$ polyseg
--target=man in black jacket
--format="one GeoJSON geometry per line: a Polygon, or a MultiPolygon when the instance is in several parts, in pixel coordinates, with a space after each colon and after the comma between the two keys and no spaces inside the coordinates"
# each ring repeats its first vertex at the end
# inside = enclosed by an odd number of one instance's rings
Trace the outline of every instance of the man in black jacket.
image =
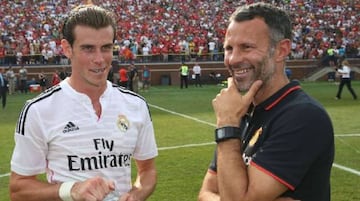
{"type": "Polygon", "coordinates": [[[3,68],[0,68],[0,97],[2,100],[2,108],[4,109],[6,105],[6,101],[7,89],[7,81],[5,77],[5,72],[3,68]]]}

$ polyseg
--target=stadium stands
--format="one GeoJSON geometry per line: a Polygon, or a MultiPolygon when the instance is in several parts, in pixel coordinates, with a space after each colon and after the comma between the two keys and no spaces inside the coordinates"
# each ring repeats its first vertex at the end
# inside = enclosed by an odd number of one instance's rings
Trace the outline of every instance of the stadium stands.
{"type": "MultiPolygon", "coordinates": [[[[114,55],[121,62],[127,62],[131,60],[138,62],[168,62],[182,60],[193,60],[216,61],[222,59],[222,44],[228,17],[234,10],[238,6],[246,3],[255,2],[255,0],[241,0],[237,1],[223,0],[123,0],[115,0],[97,1],[93,0],[94,4],[111,9],[115,12],[118,18],[118,31],[114,55]],[[148,51],[149,57],[143,54],[148,51]]],[[[59,43],[61,36],[61,26],[66,13],[75,6],[85,2],[77,0],[9,0],[0,2],[0,65],[37,64],[67,64],[67,60],[63,57],[59,43]]],[[[294,41],[289,59],[318,59],[321,65],[327,63],[326,53],[329,48],[333,48],[339,57],[343,56],[354,58],[360,58],[360,17],[359,13],[360,7],[360,0],[351,1],[343,0],[321,0],[317,1],[303,0],[269,0],[267,1],[288,10],[293,19],[294,27],[294,41]]]]}
{"type": "MultiPolygon", "coordinates": [[[[212,82],[212,78],[205,76],[214,72],[226,76],[227,72],[223,65],[223,42],[228,18],[237,6],[258,1],[253,0],[100,0],[8,0],[0,2],[0,67],[13,66],[16,73],[22,64],[29,70],[29,80],[37,80],[39,72],[44,72],[47,77],[51,76],[55,70],[64,67],[68,68],[69,61],[63,56],[60,44],[62,24],[67,12],[77,5],[90,2],[114,11],[118,21],[118,29],[114,49],[114,64],[115,69],[133,62],[140,68],[145,61],[152,70],[152,85],[161,84],[162,77],[167,77],[171,84],[177,84],[177,72],[178,64],[184,59],[191,65],[196,61],[202,64],[204,76],[204,82],[212,82]]],[[[328,56],[328,51],[333,51],[338,58],[347,57],[355,67],[360,69],[360,0],[262,0],[288,10],[292,18],[294,27],[293,36],[292,52],[288,59],[287,68],[292,69],[292,79],[306,80],[315,76],[319,80],[327,80],[327,75],[320,67],[325,67],[333,64],[328,56]]]]}

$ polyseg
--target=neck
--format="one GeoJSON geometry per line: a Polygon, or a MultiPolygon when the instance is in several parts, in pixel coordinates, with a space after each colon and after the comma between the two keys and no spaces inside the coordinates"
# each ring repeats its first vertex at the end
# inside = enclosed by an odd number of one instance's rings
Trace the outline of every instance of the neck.
{"type": "Polygon", "coordinates": [[[254,105],[257,105],[261,103],[270,97],[278,91],[289,83],[289,81],[287,78],[281,79],[275,79],[275,78],[265,83],[264,83],[257,93],[254,98],[254,105]]]}
{"type": "Polygon", "coordinates": [[[87,95],[90,99],[94,109],[98,117],[100,117],[101,113],[101,107],[100,98],[106,89],[107,84],[106,83],[103,85],[99,86],[89,85],[91,84],[85,85],[77,82],[77,80],[71,77],[70,76],[67,80],[67,81],[72,88],[78,92],[87,95]]]}

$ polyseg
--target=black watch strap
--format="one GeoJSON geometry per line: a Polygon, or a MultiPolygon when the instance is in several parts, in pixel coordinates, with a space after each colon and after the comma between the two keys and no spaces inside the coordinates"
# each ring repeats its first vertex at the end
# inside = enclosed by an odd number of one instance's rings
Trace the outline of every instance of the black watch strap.
{"type": "Polygon", "coordinates": [[[216,129],[215,130],[215,139],[216,143],[218,143],[229,139],[238,138],[236,139],[241,139],[241,131],[239,127],[221,127],[216,129]]]}

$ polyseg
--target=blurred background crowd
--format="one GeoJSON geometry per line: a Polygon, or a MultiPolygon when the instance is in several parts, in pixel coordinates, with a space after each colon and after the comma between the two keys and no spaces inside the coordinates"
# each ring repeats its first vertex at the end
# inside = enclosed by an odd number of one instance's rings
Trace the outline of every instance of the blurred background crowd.
{"type": "MultiPolygon", "coordinates": [[[[258,1],[254,0],[239,0],[235,1],[227,0],[93,0],[92,3],[110,9],[117,15],[118,29],[114,50],[114,56],[121,62],[133,61],[144,62],[170,62],[179,57],[183,60],[200,59],[220,61],[222,58],[224,34],[229,16],[237,6],[258,1]]],[[[9,0],[0,2],[0,65],[41,64],[67,64],[67,59],[63,56],[60,44],[62,23],[69,10],[78,5],[91,2],[82,0],[9,0]]],[[[360,0],[267,0],[265,1],[286,9],[292,17],[294,29],[293,37],[292,52],[288,59],[321,59],[328,54],[335,54],[340,57],[360,58],[360,0]]]]}

